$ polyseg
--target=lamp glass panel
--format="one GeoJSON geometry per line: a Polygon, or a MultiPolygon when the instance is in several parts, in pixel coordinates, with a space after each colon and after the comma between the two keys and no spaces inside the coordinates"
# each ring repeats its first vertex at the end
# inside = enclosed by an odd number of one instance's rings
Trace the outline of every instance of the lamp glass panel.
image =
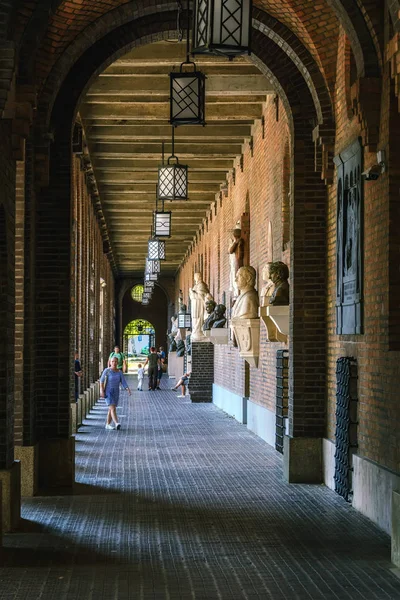
{"type": "Polygon", "coordinates": [[[181,328],[191,328],[191,317],[190,313],[178,313],[178,327],[181,328]]]}
{"type": "Polygon", "coordinates": [[[158,198],[161,200],[187,200],[188,188],[187,165],[172,164],[170,165],[166,165],[159,167],[158,184],[158,198]]]}
{"type": "Polygon", "coordinates": [[[171,218],[172,214],[171,211],[161,212],[156,211],[153,213],[154,219],[154,225],[153,229],[155,237],[171,237],[171,218]]]}
{"type": "Polygon", "coordinates": [[[193,53],[209,53],[221,55],[234,56],[250,52],[251,19],[252,15],[252,0],[196,0],[195,12],[194,41],[193,53]]]}
{"type": "Polygon", "coordinates": [[[150,239],[148,242],[148,260],[166,260],[165,247],[165,242],[155,239],[150,239]]]}
{"type": "Polygon", "coordinates": [[[171,83],[171,88],[170,92],[171,98],[171,103],[170,122],[172,125],[195,124],[204,124],[205,100],[205,77],[203,73],[195,71],[193,72],[184,72],[170,73],[171,83]]]}

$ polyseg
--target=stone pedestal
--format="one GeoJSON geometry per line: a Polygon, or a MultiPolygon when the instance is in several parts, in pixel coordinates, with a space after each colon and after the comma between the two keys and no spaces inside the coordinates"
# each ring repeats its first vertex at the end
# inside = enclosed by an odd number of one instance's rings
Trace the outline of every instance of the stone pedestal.
{"type": "Polygon", "coordinates": [[[168,353],[168,375],[171,379],[175,377],[176,363],[176,351],[172,351],[168,353]]]}
{"type": "Polygon", "coordinates": [[[400,568],[400,491],[392,490],[392,516],[391,539],[391,560],[396,566],[400,568]]]}
{"type": "Polygon", "coordinates": [[[173,377],[178,380],[182,375],[184,371],[184,356],[178,357],[176,352],[170,352],[168,355],[168,373],[169,377],[173,377]]]}
{"type": "Polygon", "coordinates": [[[3,532],[8,532],[16,530],[18,527],[20,522],[21,500],[21,466],[19,461],[15,461],[9,469],[0,470],[0,480],[2,492],[1,528],[3,532]]]}
{"type": "Polygon", "coordinates": [[[35,496],[38,490],[38,444],[31,446],[16,446],[14,451],[15,459],[19,460],[21,464],[21,496],[26,497],[30,497],[35,496]]]}
{"type": "Polygon", "coordinates": [[[228,328],[224,327],[225,328],[212,328],[210,331],[210,340],[213,344],[218,345],[227,345],[229,340],[229,333],[228,328]]]}
{"type": "Polygon", "coordinates": [[[191,376],[189,382],[189,387],[190,397],[192,402],[212,402],[214,374],[214,346],[210,341],[204,342],[192,342],[192,367],[191,376]]]}
{"type": "Polygon", "coordinates": [[[322,455],[322,438],[314,438],[292,437],[284,435],[283,466],[283,475],[285,480],[289,483],[323,483],[322,455]]]}
{"type": "Polygon", "coordinates": [[[66,439],[65,438],[41,440],[39,443],[39,484],[40,490],[55,488],[69,488],[73,486],[75,479],[75,440],[72,436],[66,439]]]}
{"type": "Polygon", "coordinates": [[[267,305],[259,308],[259,315],[266,328],[269,342],[280,342],[287,343],[287,338],[289,331],[289,306],[275,306],[267,305]]]}
{"type": "Polygon", "coordinates": [[[258,367],[258,363],[260,342],[260,318],[249,319],[238,317],[234,317],[231,322],[232,326],[239,349],[240,356],[246,360],[250,366],[258,367]]]}

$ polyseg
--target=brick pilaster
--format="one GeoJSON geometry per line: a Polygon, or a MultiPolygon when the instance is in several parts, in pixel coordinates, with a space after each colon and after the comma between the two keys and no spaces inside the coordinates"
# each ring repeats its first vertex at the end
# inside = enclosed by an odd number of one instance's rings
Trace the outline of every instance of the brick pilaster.
{"type": "Polygon", "coordinates": [[[214,380],[214,345],[209,342],[192,342],[192,372],[189,385],[190,396],[192,402],[212,402],[212,387],[214,380]]]}

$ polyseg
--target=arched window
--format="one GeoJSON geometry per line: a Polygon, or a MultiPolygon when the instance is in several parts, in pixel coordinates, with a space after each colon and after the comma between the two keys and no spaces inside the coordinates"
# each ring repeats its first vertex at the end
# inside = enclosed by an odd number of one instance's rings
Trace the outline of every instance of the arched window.
{"type": "Polygon", "coordinates": [[[142,301],[142,297],[143,295],[144,289],[143,285],[136,285],[132,288],[131,292],[131,296],[133,300],[139,303],[142,301]]]}

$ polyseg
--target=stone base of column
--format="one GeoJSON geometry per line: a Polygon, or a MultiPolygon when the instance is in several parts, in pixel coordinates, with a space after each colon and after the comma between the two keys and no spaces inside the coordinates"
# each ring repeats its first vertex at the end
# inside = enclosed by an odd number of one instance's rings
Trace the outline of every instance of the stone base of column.
{"type": "Polygon", "coordinates": [[[284,435],[283,464],[283,475],[285,480],[289,483],[323,483],[322,460],[322,442],[321,438],[314,438],[292,437],[284,435]]]}
{"type": "Polygon", "coordinates": [[[40,490],[56,488],[71,488],[75,480],[75,437],[66,438],[41,440],[39,443],[39,484],[40,490]]]}
{"type": "Polygon", "coordinates": [[[392,490],[392,516],[391,539],[391,560],[396,566],[400,568],[400,491],[392,490]]]}
{"type": "Polygon", "coordinates": [[[21,497],[30,497],[35,496],[38,490],[38,461],[39,457],[38,450],[38,444],[30,446],[16,446],[14,453],[16,459],[20,461],[21,465],[21,497]]]}
{"type": "Polygon", "coordinates": [[[1,494],[2,498],[2,517],[0,530],[1,528],[3,532],[8,532],[16,530],[20,524],[21,506],[21,465],[19,461],[15,461],[9,469],[0,470],[0,480],[2,492],[1,494]]]}
{"type": "Polygon", "coordinates": [[[192,355],[191,375],[189,383],[189,389],[190,397],[192,402],[212,402],[214,375],[214,345],[208,341],[206,342],[192,342],[192,346],[191,357],[192,355]]]}
{"type": "Polygon", "coordinates": [[[72,435],[77,433],[77,428],[78,422],[77,424],[78,414],[78,402],[74,402],[70,404],[70,434],[72,435]]]}

